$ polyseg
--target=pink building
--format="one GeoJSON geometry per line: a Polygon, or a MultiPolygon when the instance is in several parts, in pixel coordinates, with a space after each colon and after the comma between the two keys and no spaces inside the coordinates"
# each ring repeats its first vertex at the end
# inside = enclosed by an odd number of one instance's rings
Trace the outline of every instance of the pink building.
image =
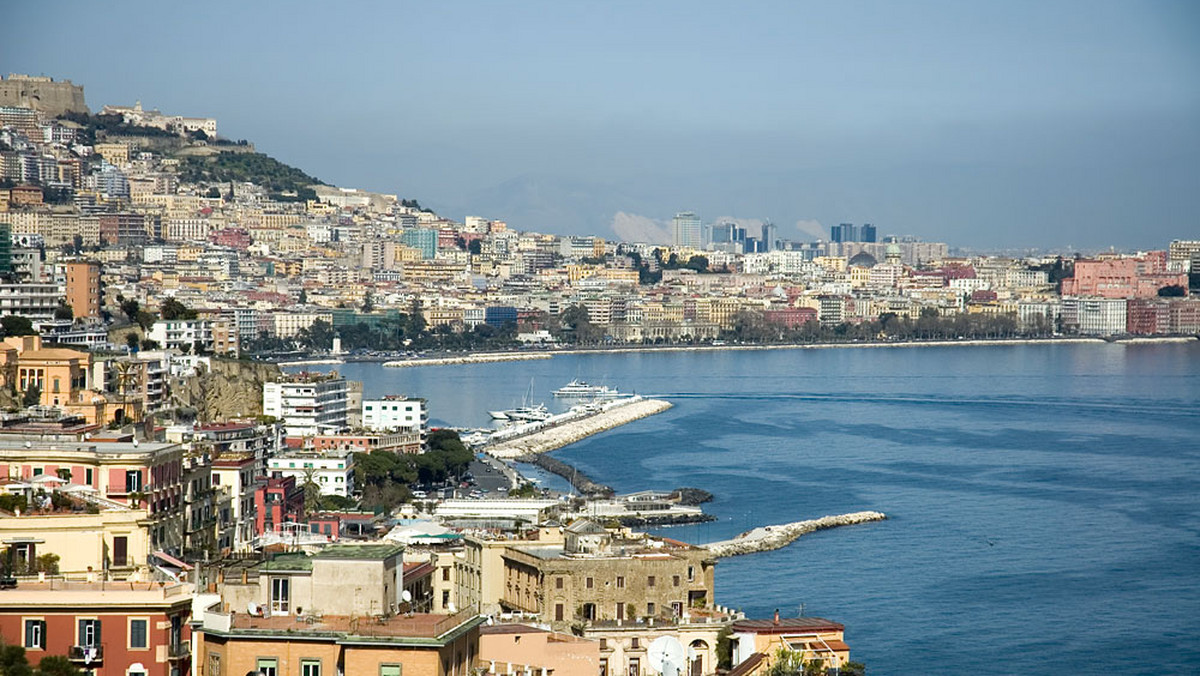
{"type": "Polygon", "coordinates": [[[1102,258],[1095,260],[1079,260],[1074,263],[1074,277],[1062,280],[1062,296],[1097,296],[1107,298],[1157,298],[1158,289],[1168,286],[1176,285],[1188,288],[1187,274],[1182,272],[1174,273],[1166,271],[1166,251],[1156,251],[1137,257],[1102,258]]]}

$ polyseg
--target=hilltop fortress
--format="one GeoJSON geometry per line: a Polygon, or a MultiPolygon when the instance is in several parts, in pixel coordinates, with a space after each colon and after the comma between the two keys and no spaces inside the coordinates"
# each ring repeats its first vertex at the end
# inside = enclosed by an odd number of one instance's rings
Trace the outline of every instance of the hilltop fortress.
{"type": "Polygon", "coordinates": [[[42,112],[51,117],[60,115],[67,111],[85,113],[89,112],[85,102],[83,86],[74,84],[69,80],[56,81],[51,77],[16,74],[9,74],[6,78],[0,79],[0,106],[31,108],[42,112]]]}

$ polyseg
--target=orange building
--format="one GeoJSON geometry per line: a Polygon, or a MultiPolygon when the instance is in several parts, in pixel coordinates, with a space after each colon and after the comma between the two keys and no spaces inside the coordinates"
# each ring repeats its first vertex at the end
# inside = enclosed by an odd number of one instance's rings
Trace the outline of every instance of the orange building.
{"type": "Polygon", "coordinates": [[[100,265],[98,261],[82,260],[74,260],[66,263],[66,299],[73,312],[75,318],[99,318],[101,306],[100,285],[100,265]]]}
{"type": "Polygon", "coordinates": [[[0,370],[17,391],[23,393],[33,387],[39,390],[38,405],[60,408],[66,415],[78,415],[91,424],[105,423],[111,418],[120,421],[139,418],[141,402],[137,399],[126,402],[110,402],[103,392],[93,389],[89,381],[92,365],[92,353],[68,348],[43,348],[41,336],[29,336],[12,336],[5,338],[0,346],[0,370]]]}
{"type": "Polygon", "coordinates": [[[826,619],[814,617],[780,618],[777,611],[773,620],[738,620],[731,625],[734,669],[731,673],[739,676],[766,675],[781,651],[797,655],[805,662],[820,660],[826,668],[840,669],[849,659],[849,647],[844,640],[844,625],[826,619]]]}
{"type": "Polygon", "coordinates": [[[510,667],[517,669],[519,673],[522,668],[533,673],[568,674],[600,674],[600,641],[592,640],[523,624],[498,624],[480,628],[480,665],[489,668],[489,673],[510,673],[510,667]]]}

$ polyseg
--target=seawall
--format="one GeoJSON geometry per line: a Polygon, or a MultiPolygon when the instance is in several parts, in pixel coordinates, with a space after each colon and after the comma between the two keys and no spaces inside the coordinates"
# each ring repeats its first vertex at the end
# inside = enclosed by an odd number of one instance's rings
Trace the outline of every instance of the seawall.
{"type": "Polygon", "coordinates": [[[480,449],[489,454],[499,458],[510,459],[556,450],[592,435],[665,411],[672,406],[668,401],[638,398],[628,403],[607,404],[605,409],[595,414],[562,423],[510,439],[497,442],[480,449]]]}
{"type": "Polygon", "coordinates": [[[520,361],[550,359],[553,355],[544,353],[529,354],[511,353],[480,353],[460,357],[422,358],[384,362],[382,366],[397,368],[425,366],[457,365],[509,361],[520,361]]]}
{"type": "Polygon", "coordinates": [[[789,544],[804,535],[821,530],[888,519],[884,512],[864,511],[841,515],[825,516],[817,519],[794,522],[780,525],[760,527],[743,533],[735,538],[701,545],[710,551],[715,557],[725,557],[779,549],[789,544]]]}

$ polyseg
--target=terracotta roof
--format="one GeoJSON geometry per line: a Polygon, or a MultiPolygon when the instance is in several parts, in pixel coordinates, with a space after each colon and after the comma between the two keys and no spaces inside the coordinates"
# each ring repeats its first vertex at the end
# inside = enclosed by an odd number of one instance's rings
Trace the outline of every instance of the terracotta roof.
{"type": "Polygon", "coordinates": [[[44,348],[40,349],[23,351],[20,356],[21,360],[61,360],[85,358],[89,353],[86,352],[63,348],[44,348]]]}
{"type": "Polygon", "coordinates": [[[755,620],[739,620],[733,624],[733,631],[766,634],[772,634],[806,632],[810,633],[819,631],[834,632],[844,631],[844,625],[823,618],[813,617],[800,617],[796,618],[780,618],[777,622],[771,619],[755,620]]]}
{"type": "Polygon", "coordinates": [[[480,634],[522,634],[549,633],[548,630],[533,626],[521,624],[497,624],[491,626],[485,625],[480,627],[480,634]]]}
{"type": "Polygon", "coordinates": [[[757,672],[759,667],[762,665],[766,657],[764,653],[754,652],[748,658],[728,672],[727,676],[748,676],[757,672]]]}

